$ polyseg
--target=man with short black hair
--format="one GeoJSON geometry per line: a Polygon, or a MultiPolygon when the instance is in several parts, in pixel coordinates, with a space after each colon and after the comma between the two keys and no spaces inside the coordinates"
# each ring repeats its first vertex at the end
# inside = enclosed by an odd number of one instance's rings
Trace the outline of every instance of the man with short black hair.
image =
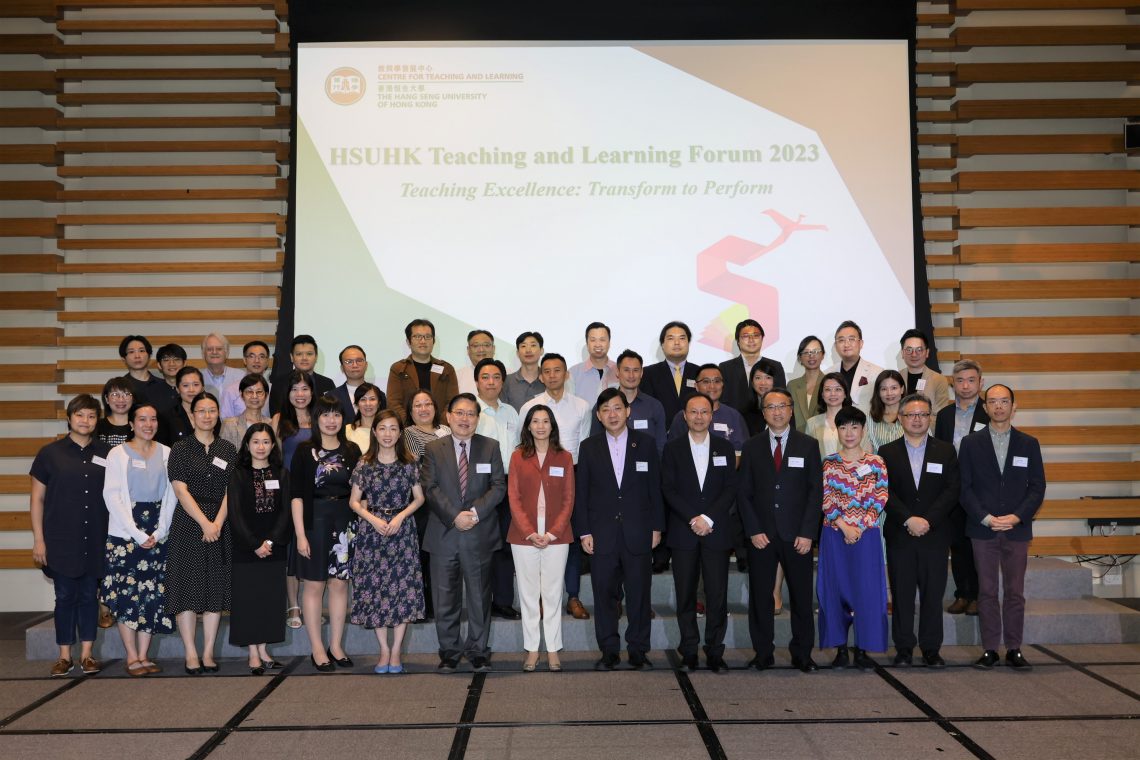
{"type": "Polygon", "coordinates": [[[568,392],[565,386],[567,378],[566,363],[564,357],[555,353],[547,353],[542,357],[540,377],[545,390],[522,405],[519,411],[519,418],[524,420],[530,408],[538,404],[546,405],[552,410],[558,425],[560,442],[563,448],[571,453],[576,463],[580,444],[590,433],[590,413],[591,405],[583,399],[568,392]]]}
{"type": "Polygon", "coordinates": [[[456,367],[457,384],[460,393],[477,394],[477,379],[475,373],[476,366],[482,360],[488,358],[494,358],[495,352],[494,337],[490,331],[485,329],[474,329],[467,334],[467,354],[470,364],[460,367],[456,367]]]}
{"type": "Polygon", "coordinates": [[[663,361],[645,366],[640,388],[661,403],[664,409],[667,431],[688,396],[696,392],[696,379],[698,366],[687,361],[692,332],[686,323],[672,320],[660,330],[659,343],[664,357],[663,361]]]}
{"type": "MultiPolygon", "coordinates": [[[[721,401],[724,384],[721,367],[715,364],[709,363],[701,366],[698,371],[696,384],[697,392],[706,395],[713,403],[713,414],[710,431],[714,435],[729,441],[738,456],[749,436],[746,423],[739,411],[721,401]]],[[[669,428],[669,439],[685,436],[687,429],[684,417],[685,413],[682,409],[674,419],[669,428]]]]}
{"type": "MultiPolygon", "coordinates": [[[[294,336],[291,345],[290,357],[293,369],[307,375],[313,381],[313,399],[318,398],[326,393],[331,394],[335,388],[333,380],[315,371],[319,350],[314,337],[305,333],[294,336]]],[[[287,401],[289,387],[288,378],[290,370],[283,368],[274,374],[274,380],[270,397],[271,412],[275,413],[281,410],[287,401]]]]}
{"type": "Polygon", "coordinates": [[[435,330],[433,323],[426,319],[414,319],[406,325],[404,332],[410,351],[409,356],[393,363],[390,368],[387,383],[387,399],[389,407],[393,409],[404,423],[408,424],[405,414],[405,401],[421,389],[430,392],[437,410],[445,409],[458,391],[455,369],[451,364],[434,356],[435,330]]]}
{"type": "Polygon", "coordinates": [[[539,362],[543,354],[544,342],[542,335],[534,330],[520,333],[515,342],[517,355],[520,363],[519,369],[506,377],[501,398],[517,410],[520,410],[525,403],[545,390],[540,375],[539,362]]]}
{"type": "Polygon", "coordinates": [[[131,385],[134,402],[139,403],[149,399],[154,395],[161,395],[163,380],[150,372],[149,365],[152,352],[152,345],[146,337],[141,335],[127,335],[119,344],[118,351],[128,372],[122,377],[131,385]]]}
{"type": "Polygon", "coordinates": [[[906,381],[905,395],[921,393],[929,398],[933,405],[933,414],[936,414],[950,403],[949,385],[943,375],[926,365],[929,354],[929,342],[925,333],[917,329],[906,330],[900,340],[902,358],[906,370],[904,374],[906,381]]]}
{"type": "Polygon", "coordinates": [[[869,414],[871,400],[874,390],[874,383],[883,368],[861,357],[861,350],[863,346],[863,336],[861,328],[854,321],[848,320],[841,323],[835,334],[835,351],[840,361],[828,368],[827,373],[838,372],[848,384],[849,394],[853,404],[861,409],[865,414],[869,414]]]}
{"type": "Polygon", "coordinates": [[[616,363],[608,357],[611,336],[609,327],[601,322],[592,322],[586,327],[585,336],[587,355],[586,360],[575,365],[569,369],[571,389],[574,394],[590,403],[595,401],[600,391],[608,387],[614,387],[618,384],[616,363]]]}
{"type": "MultiPolygon", "coordinates": [[[[719,366],[724,380],[723,393],[719,402],[729,405],[744,414],[748,407],[754,407],[755,395],[749,385],[749,379],[753,366],[762,358],[761,353],[765,336],[765,331],[759,322],[750,318],[737,323],[735,330],[735,339],[740,355],[721,362],[719,366]]],[[[772,364],[773,387],[786,387],[786,378],[782,365],[769,357],[768,361],[772,364]]]]}
{"type": "Polygon", "coordinates": [[[155,353],[155,361],[161,373],[162,384],[151,384],[148,397],[161,415],[171,409],[180,402],[180,396],[176,386],[176,375],[187,362],[187,353],[179,344],[171,343],[159,347],[155,353]]]}
{"type": "MultiPolygon", "coordinates": [[[[242,351],[246,374],[242,379],[250,374],[262,376],[269,385],[269,378],[265,376],[269,363],[270,352],[268,344],[260,340],[254,340],[245,344],[242,351]]],[[[241,394],[240,380],[236,383],[231,383],[224,388],[219,402],[220,410],[219,414],[222,419],[239,416],[245,412],[245,404],[241,394]]],[[[263,407],[263,415],[269,417],[268,404],[263,407]]]]}
{"type": "MultiPolygon", "coordinates": [[[[618,386],[629,402],[630,414],[626,424],[630,429],[637,430],[650,434],[656,443],[659,455],[663,453],[667,438],[664,410],[660,402],[640,390],[640,385],[643,374],[643,359],[637,352],[626,349],[616,359],[618,386]]],[[[595,415],[591,423],[590,435],[597,435],[604,429],[595,415]]]]}
{"type": "MultiPolygon", "coordinates": [[[[346,424],[351,423],[355,418],[356,410],[355,395],[356,391],[364,382],[368,367],[368,363],[364,349],[360,346],[355,344],[344,347],[338,356],[338,361],[345,378],[345,382],[335,388],[333,395],[340,401],[345,417],[346,424]]],[[[384,391],[377,389],[378,395],[378,410],[387,409],[387,397],[384,391]]]]}

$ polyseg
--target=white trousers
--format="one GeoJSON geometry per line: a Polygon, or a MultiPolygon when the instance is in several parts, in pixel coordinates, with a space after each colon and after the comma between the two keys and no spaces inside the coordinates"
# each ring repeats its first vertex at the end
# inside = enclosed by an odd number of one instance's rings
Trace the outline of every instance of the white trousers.
{"type": "Polygon", "coordinates": [[[547,652],[557,652],[563,648],[561,627],[562,599],[564,591],[564,576],[569,550],[569,544],[548,545],[544,550],[532,546],[511,544],[511,548],[514,561],[519,596],[524,649],[529,652],[538,652],[540,642],[540,621],[545,638],[547,652]],[[540,620],[539,602],[541,598],[543,613],[540,620]]]}

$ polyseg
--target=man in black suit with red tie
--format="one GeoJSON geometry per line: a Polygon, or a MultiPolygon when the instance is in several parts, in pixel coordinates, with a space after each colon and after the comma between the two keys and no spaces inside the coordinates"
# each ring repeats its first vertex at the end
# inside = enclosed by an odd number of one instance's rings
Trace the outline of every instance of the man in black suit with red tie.
{"type": "Polygon", "coordinates": [[[768,430],[746,442],[742,455],[737,503],[749,542],[749,631],[756,655],[749,663],[750,667],[763,671],[774,665],[774,600],[771,591],[775,583],[777,567],[782,565],[789,590],[792,636],[789,648],[793,666],[806,673],[819,670],[811,655],[814,638],[811,547],[818,536],[822,515],[822,469],[819,445],[815,439],[797,431],[790,424],[793,417],[793,398],[787,390],[774,388],[763,396],[761,407],[768,430]]]}
{"type": "Polygon", "coordinates": [[[660,485],[660,466],[653,437],[625,426],[629,412],[628,402],[620,389],[608,388],[599,395],[594,408],[605,432],[589,437],[580,444],[576,475],[575,505],[571,524],[580,541],[583,551],[591,555],[591,579],[595,601],[595,632],[602,655],[594,667],[598,670],[613,670],[620,662],[617,606],[620,590],[624,589],[629,624],[625,633],[630,665],[635,669],[653,667],[646,655],[650,646],[651,551],[659,542],[666,523],[660,485]]]}
{"type": "Polygon", "coordinates": [[[933,404],[928,396],[913,393],[902,400],[899,408],[904,436],[880,447],[879,452],[890,474],[885,529],[889,576],[893,597],[892,636],[897,650],[893,665],[903,667],[912,665],[915,644],[921,649],[923,663],[932,668],[944,668],[945,663],[939,651],[943,641],[942,601],[947,579],[947,553],[953,533],[950,515],[958,504],[960,482],[956,453],[952,444],[928,436],[933,404]],[[920,597],[918,638],[914,633],[914,602],[917,589],[920,597]]]}
{"type": "Polygon", "coordinates": [[[700,640],[696,611],[698,581],[703,575],[706,595],[705,650],[709,669],[718,674],[728,671],[723,657],[727,615],[727,583],[730,551],[734,544],[733,508],[737,481],[734,446],[725,439],[709,433],[714,404],[709,396],[699,393],[687,398],[684,411],[687,434],[672,440],[666,445],[662,460],[662,491],[668,510],[668,542],[673,554],[673,574],[676,592],[678,621],[681,637],[678,649],[686,670],[697,670],[697,648],[700,640]]]}

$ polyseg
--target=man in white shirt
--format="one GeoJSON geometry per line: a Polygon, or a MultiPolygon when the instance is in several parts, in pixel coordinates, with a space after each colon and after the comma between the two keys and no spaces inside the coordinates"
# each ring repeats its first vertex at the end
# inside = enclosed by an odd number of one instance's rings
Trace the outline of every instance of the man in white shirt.
{"type": "MultiPolygon", "coordinates": [[[[509,465],[511,456],[518,445],[521,427],[519,415],[511,406],[500,400],[506,371],[503,363],[490,357],[479,361],[475,367],[475,374],[477,385],[477,399],[480,409],[479,421],[475,432],[498,441],[504,466],[504,473],[509,479],[509,465]]],[[[492,568],[492,597],[491,616],[504,619],[517,620],[522,617],[514,605],[514,568],[512,551],[509,544],[505,542],[495,553],[492,568]]],[[[509,502],[505,498],[497,509],[500,526],[500,534],[504,537],[508,534],[511,521],[509,502]]]]}
{"type": "Polygon", "coordinates": [[[483,329],[476,329],[469,332],[467,338],[467,354],[470,362],[467,366],[456,367],[456,372],[459,392],[477,394],[477,379],[475,373],[476,367],[481,360],[488,358],[494,358],[495,350],[494,338],[490,331],[483,329]]]}
{"type": "Polygon", "coordinates": [[[573,459],[577,462],[580,442],[589,436],[592,404],[568,392],[566,388],[567,366],[564,357],[555,353],[547,353],[542,359],[540,365],[540,378],[546,390],[528,401],[519,410],[519,419],[524,419],[531,406],[542,404],[552,408],[559,430],[560,442],[564,449],[571,452],[573,459]]]}
{"type": "Polygon", "coordinates": [[[854,322],[849,320],[842,322],[835,334],[835,350],[840,359],[838,363],[828,368],[827,372],[838,372],[847,381],[852,402],[866,414],[870,413],[870,404],[874,389],[875,380],[884,369],[860,356],[863,345],[862,329],[854,322]]]}
{"type": "MultiPolygon", "coordinates": [[[[268,345],[264,342],[259,340],[247,342],[243,348],[243,359],[245,366],[245,374],[238,381],[230,383],[222,390],[222,394],[219,399],[220,415],[222,419],[239,416],[245,412],[245,405],[239,388],[240,380],[245,376],[251,374],[262,376],[269,384],[269,378],[265,374],[268,368],[270,354],[268,345]]],[[[263,416],[270,416],[269,405],[267,402],[263,408],[263,416]]]]}
{"type": "Polygon", "coordinates": [[[587,327],[585,333],[586,346],[588,355],[586,360],[570,368],[571,387],[574,394],[592,404],[596,399],[601,390],[618,385],[616,363],[608,357],[611,334],[608,326],[600,322],[592,322],[587,327]]]}
{"type": "Polygon", "coordinates": [[[226,387],[232,383],[236,385],[246,374],[243,370],[227,366],[230,345],[227,338],[220,333],[212,332],[204,337],[201,346],[202,355],[205,365],[203,370],[204,390],[219,398],[226,387]]]}

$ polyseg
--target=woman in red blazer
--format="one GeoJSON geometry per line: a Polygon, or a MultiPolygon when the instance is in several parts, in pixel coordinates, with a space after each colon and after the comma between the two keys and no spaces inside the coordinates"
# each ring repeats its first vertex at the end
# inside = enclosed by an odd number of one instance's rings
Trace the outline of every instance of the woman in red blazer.
{"type": "Polygon", "coordinates": [[[538,662],[540,637],[540,616],[548,654],[548,667],[554,673],[562,670],[558,653],[562,649],[561,604],[564,588],[564,575],[572,533],[570,523],[574,500],[573,456],[560,445],[557,422],[551,408],[538,404],[530,409],[523,423],[519,446],[512,455],[508,483],[508,494],[512,520],[507,538],[511,546],[518,586],[522,620],[524,649],[528,653],[522,670],[533,673],[538,662]]]}

